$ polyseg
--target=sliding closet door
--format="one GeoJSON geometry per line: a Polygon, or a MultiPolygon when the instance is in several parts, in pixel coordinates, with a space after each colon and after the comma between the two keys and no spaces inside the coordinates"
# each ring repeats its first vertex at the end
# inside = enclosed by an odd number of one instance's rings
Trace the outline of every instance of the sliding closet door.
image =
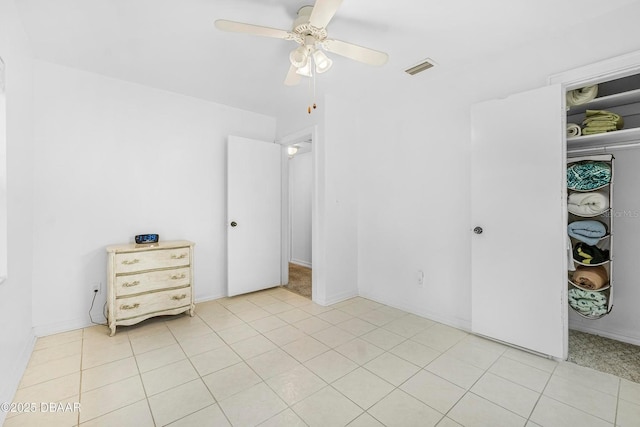
{"type": "Polygon", "coordinates": [[[564,357],[565,337],[564,331],[566,280],[566,223],[563,217],[565,158],[562,94],[559,84],[501,99],[477,104],[472,109],[472,225],[472,331],[476,333],[555,357],[564,357]]]}

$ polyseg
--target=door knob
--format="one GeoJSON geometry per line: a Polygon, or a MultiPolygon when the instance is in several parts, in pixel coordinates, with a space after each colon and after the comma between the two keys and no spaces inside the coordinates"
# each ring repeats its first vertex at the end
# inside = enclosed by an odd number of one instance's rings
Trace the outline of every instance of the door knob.
{"type": "Polygon", "coordinates": [[[483,231],[482,227],[476,226],[473,230],[474,233],[477,234],[482,234],[483,232],[483,231]]]}
{"type": "Polygon", "coordinates": [[[233,221],[231,221],[230,225],[232,226],[230,227],[235,227],[237,226],[237,222],[233,221]]]}

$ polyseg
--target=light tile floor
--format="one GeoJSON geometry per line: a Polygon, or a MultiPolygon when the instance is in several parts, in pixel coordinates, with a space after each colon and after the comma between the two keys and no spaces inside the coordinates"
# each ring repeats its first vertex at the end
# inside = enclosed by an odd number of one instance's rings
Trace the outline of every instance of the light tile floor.
{"type": "Polygon", "coordinates": [[[36,413],[9,413],[3,426],[195,426],[435,426],[534,426],[553,427],[640,426],[640,384],[568,363],[541,358],[360,297],[325,308],[279,287],[257,293],[198,304],[195,317],[179,316],[156,318],[131,327],[120,327],[112,338],[104,325],[39,338],[15,398],[14,403],[37,403],[36,413]],[[41,411],[41,402],[61,403],[53,410],[41,411]],[[78,401],[81,411],[66,410],[78,401]]]}

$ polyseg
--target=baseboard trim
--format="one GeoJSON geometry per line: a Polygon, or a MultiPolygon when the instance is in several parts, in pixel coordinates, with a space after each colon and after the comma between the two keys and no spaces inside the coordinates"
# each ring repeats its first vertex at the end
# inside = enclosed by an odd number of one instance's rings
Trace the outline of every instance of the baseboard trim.
{"type": "Polygon", "coordinates": [[[575,330],[581,332],[587,333],[612,339],[618,341],[640,346],[640,339],[624,335],[586,326],[570,324],[569,329],[575,330]]]}
{"type": "Polygon", "coordinates": [[[432,312],[421,310],[417,310],[414,308],[404,304],[398,304],[380,299],[373,295],[369,295],[364,293],[359,296],[409,313],[423,317],[436,322],[462,330],[471,334],[471,320],[448,317],[444,317],[438,314],[432,312]]]}
{"type": "Polygon", "coordinates": [[[219,295],[217,296],[208,296],[196,298],[194,301],[196,304],[198,303],[202,303],[216,300],[227,297],[225,296],[227,295],[219,295]]]}
{"type": "MultiPolygon", "coordinates": [[[[4,385],[0,391],[0,402],[12,402],[20,384],[23,375],[26,370],[29,361],[36,343],[36,336],[32,328],[29,334],[22,350],[15,360],[13,369],[9,369],[10,375],[2,381],[4,385]]],[[[0,411],[0,425],[3,425],[7,414],[5,411],[0,411]]]]}
{"type": "Polygon", "coordinates": [[[354,291],[349,291],[334,295],[328,298],[314,300],[314,302],[322,306],[326,306],[338,303],[351,298],[359,296],[357,290],[352,290],[354,291]]]}
{"type": "MultiPolygon", "coordinates": [[[[83,318],[49,324],[34,326],[33,331],[35,337],[41,337],[73,330],[81,329],[99,324],[105,324],[106,326],[107,321],[101,314],[97,319],[94,315],[95,324],[83,318]]],[[[219,295],[217,296],[208,296],[196,299],[195,302],[198,303],[224,298],[226,295],[219,295]]]]}
{"type": "MultiPolygon", "coordinates": [[[[91,326],[95,325],[83,317],[82,319],[77,319],[49,324],[43,325],[34,326],[33,330],[36,337],[41,337],[63,332],[80,329],[91,326]]],[[[106,323],[106,319],[102,319],[105,323],[106,323]]]]}
{"type": "Polygon", "coordinates": [[[312,268],[312,264],[311,262],[295,259],[291,259],[289,262],[293,264],[308,268],[312,268]]]}

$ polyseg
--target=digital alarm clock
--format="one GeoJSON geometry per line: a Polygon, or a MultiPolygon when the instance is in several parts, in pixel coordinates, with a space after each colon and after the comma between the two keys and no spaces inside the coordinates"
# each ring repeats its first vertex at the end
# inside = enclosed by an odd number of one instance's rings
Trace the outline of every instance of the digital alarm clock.
{"type": "Polygon", "coordinates": [[[143,234],[139,235],[135,235],[135,243],[138,244],[144,244],[157,243],[159,239],[159,235],[157,234],[143,234]]]}

